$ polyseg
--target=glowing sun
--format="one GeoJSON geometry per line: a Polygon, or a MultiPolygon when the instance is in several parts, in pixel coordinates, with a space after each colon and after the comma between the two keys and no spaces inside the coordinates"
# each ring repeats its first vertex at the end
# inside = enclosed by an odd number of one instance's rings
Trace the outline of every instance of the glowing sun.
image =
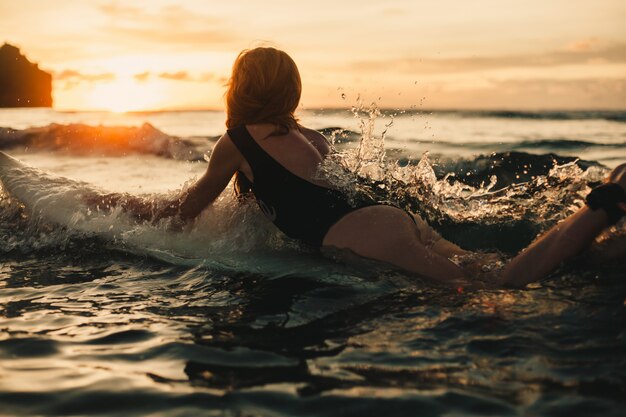
{"type": "Polygon", "coordinates": [[[153,83],[139,83],[131,78],[118,78],[109,82],[104,82],[94,86],[90,96],[90,104],[95,108],[121,113],[131,111],[155,109],[158,103],[162,98],[158,88],[153,83]]]}

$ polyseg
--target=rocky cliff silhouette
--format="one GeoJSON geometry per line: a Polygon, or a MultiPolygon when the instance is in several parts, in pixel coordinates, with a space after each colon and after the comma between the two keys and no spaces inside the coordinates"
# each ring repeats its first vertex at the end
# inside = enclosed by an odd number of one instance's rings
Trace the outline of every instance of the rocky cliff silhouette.
{"type": "Polygon", "coordinates": [[[20,51],[17,47],[5,43],[0,49],[0,107],[52,107],[52,75],[38,68],[38,65],[30,62],[20,51]]]}

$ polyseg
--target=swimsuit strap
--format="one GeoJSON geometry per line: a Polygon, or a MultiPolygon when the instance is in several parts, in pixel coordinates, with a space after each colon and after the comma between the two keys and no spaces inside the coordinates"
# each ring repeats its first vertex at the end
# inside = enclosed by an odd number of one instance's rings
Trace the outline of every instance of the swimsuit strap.
{"type": "Polygon", "coordinates": [[[256,179],[256,173],[263,172],[273,171],[284,167],[277,162],[256,142],[247,129],[245,125],[242,125],[237,127],[226,130],[229,136],[235,145],[242,154],[251,167],[256,179]]]}

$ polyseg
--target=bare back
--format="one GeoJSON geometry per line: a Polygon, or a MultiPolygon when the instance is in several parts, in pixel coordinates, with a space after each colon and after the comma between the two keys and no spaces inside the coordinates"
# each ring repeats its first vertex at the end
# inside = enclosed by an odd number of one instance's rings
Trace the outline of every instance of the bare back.
{"type": "MultiPolygon", "coordinates": [[[[272,135],[276,126],[267,124],[259,124],[257,125],[248,125],[247,129],[255,141],[264,151],[281,165],[296,176],[318,185],[328,187],[327,182],[316,179],[316,174],[319,166],[330,149],[324,137],[317,132],[308,129],[296,130],[292,129],[285,135],[272,135]]],[[[239,169],[251,180],[254,181],[254,176],[251,167],[244,159],[239,169]]]]}

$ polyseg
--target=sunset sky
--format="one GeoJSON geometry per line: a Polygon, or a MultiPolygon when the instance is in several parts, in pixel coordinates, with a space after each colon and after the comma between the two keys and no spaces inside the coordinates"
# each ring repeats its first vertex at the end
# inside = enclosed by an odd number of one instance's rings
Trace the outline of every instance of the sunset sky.
{"type": "Polygon", "coordinates": [[[302,104],[304,108],[343,107],[355,104],[358,95],[366,102],[376,101],[380,107],[552,109],[588,108],[626,109],[626,0],[519,0],[357,1],[319,0],[308,2],[277,0],[260,1],[146,0],[131,1],[89,0],[0,0],[0,44],[4,41],[19,47],[29,59],[53,74],[55,108],[62,109],[154,110],[159,109],[222,108],[225,82],[234,58],[241,49],[268,44],[286,50],[300,66],[304,87],[302,104]]]}

